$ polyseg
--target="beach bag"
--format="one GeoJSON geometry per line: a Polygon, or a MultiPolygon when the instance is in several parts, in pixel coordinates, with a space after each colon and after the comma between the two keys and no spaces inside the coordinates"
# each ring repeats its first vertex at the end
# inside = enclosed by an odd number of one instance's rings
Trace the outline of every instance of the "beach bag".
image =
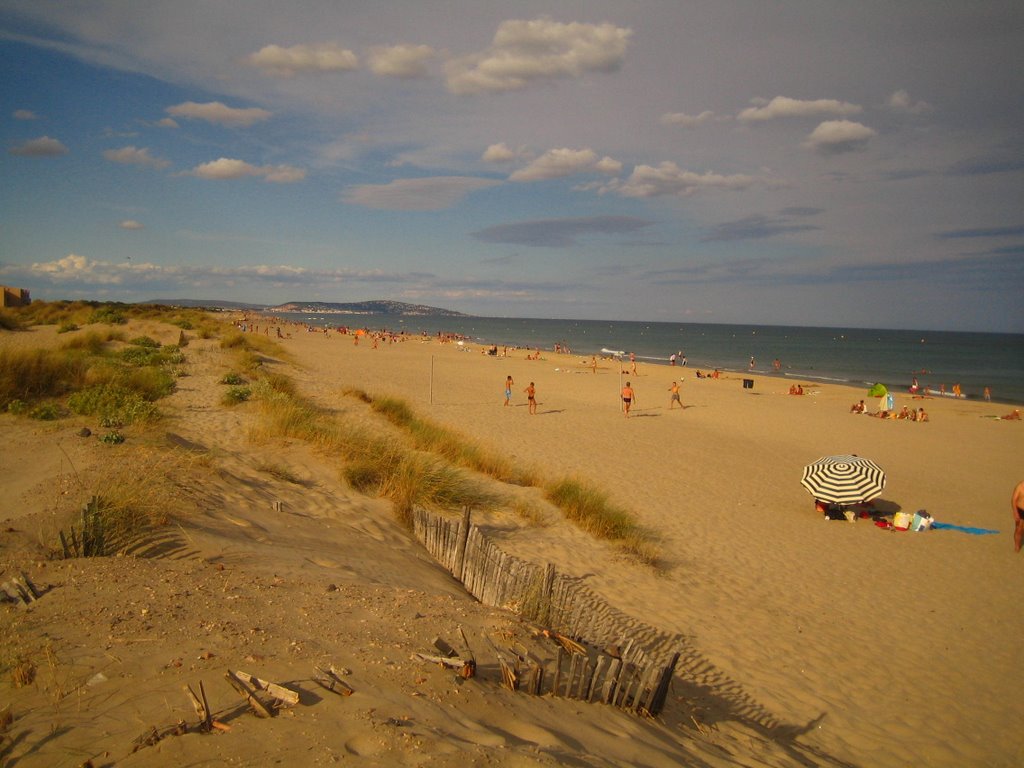
{"type": "Polygon", "coordinates": [[[925,531],[930,529],[933,522],[933,517],[924,510],[918,510],[914,515],[911,522],[910,530],[915,532],[920,531],[925,531]]]}
{"type": "Polygon", "coordinates": [[[893,521],[893,530],[905,531],[909,529],[913,521],[912,517],[909,513],[903,512],[898,512],[894,514],[893,521]]]}

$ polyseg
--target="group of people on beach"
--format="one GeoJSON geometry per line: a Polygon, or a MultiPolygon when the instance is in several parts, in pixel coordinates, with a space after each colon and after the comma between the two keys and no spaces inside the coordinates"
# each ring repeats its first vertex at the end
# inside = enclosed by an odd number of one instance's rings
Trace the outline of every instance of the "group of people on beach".
{"type": "Polygon", "coordinates": [[[858,402],[852,405],[850,409],[850,413],[857,414],[864,414],[884,419],[904,420],[918,422],[929,422],[929,417],[922,406],[916,410],[903,406],[899,412],[881,409],[875,413],[869,413],[863,399],[858,402]]]}

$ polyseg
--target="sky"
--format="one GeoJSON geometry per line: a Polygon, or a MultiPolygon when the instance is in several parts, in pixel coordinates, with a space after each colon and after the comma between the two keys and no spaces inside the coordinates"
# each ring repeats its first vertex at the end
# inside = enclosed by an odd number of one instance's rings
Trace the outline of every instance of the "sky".
{"type": "Polygon", "coordinates": [[[1024,2],[753,0],[547,0],[543,2],[334,0],[0,0],[0,284],[30,289],[33,298],[133,301],[192,298],[252,302],[397,300],[488,316],[1024,332],[1024,2]]]}

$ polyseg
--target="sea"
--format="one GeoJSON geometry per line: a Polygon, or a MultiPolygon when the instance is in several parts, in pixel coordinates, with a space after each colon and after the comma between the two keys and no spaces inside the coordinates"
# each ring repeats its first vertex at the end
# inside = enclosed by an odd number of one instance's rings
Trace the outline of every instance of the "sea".
{"type": "Polygon", "coordinates": [[[953,386],[958,384],[965,399],[979,400],[988,386],[992,401],[1016,405],[1024,404],[1024,334],[722,324],[489,317],[279,313],[280,319],[316,326],[363,328],[418,335],[455,334],[474,344],[553,351],[556,345],[580,357],[634,354],[639,362],[669,366],[672,353],[685,355],[690,371],[750,372],[787,379],[845,385],[866,390],[877,382],[894,392],[907,391],[915,378],[920,386],[951,397],[953,386]]]}

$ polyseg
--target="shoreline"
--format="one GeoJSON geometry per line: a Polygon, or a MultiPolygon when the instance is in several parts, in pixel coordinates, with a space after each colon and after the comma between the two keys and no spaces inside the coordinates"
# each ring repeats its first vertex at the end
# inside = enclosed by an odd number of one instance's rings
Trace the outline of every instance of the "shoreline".
{"type": "MultiPolygon", "coordinates": [[[[371,330],[376,333],[404,334],[417,339],[421,335],[433,337],[441,333],[450,333],[443,326],[453,319],[443,317],[431,318],[439,321],[428,332],[423,325],[418,331],[395,328],[393,324],[381,326],[376,323],[369,322],[364,325],[335,325],[326,318],[318,318],[324,323],[312,323],[308,320],[317,320],[308,313],[294,313],[295,317],[271,313],[255,313],[268,319],[285,317],[282,322],[317,328],[329,327],[333,329],[344,327],[351,331],[356,328],[371,330]]],[[[848,386],[854,389],[869,389],[875,380],[838,376],[836,371],[826,368],[820,373],[813,369],[786,370],[784,365],[783,370],[775,371],[768,368],[757,368],[752,373],[770,378],[793,378],[848,386]]],[[[976,384],[978,391],[965,391],[959,400],[974,402],[988,402],[1010,406],[1024,406],[1024,394],[1019,398],[1000,396],[998,389],[989,401],[983,398],[981,384],[976,384]]],[[[521,342],[505,344],[492,338],[463,332],[458,333],[467,343],[483,346],[494,345],[512,350],[535,350],[537,345],[521,342]]],[[[742,366],[725,365],[689,360],[687,365],[673,366],[682,370],[695,370],[711,371],[715,369],[737,375],[745,375],[752,372],[742,366]]],[[[672,369],[669,356],[643,355],[637,353],[637,360],[652,365],[663,365],[672,369]]],[[[455,319],[461,322],[470,323],[475,320],[526,323],[530,319],[516,318],[496,318],[464,316],[455,319]]],[[[897,394],[909,395],[910,380],[921,372],[908,372],[906,382],[891,390],[897,394]]],[[[559,353],[571,357],[587,357],[593,354],[615,359],[604,349],[591,353],[559,353]]],[[[405,321],[405,316],[384,316],[376,315],[377,319],[405,321]]],[[[834,329],[840,331],[858,331],[864,333],[875,333],[875,329],[834,329]]],[[[809,330],[816,331],[832,329],[817,328],[807,329],[785,327],[788,330],[809,330]]],[[[894,382],[892,377],[878,376],[887,384],[894,382]]],[[[638,326],[649,327],[651,323],[628,321],[638,326]]],[[[557,354],[542,345],[541,350],[551,354],[557,354]]],[[[540,319],[539,323],[563,322],[540,319]]],[[[747,329],[751,326],[721,326],[747,329]]],[[[1014,337],[1018,334],[994,334],[1014,337]]],[[[670,326],[678,324],[659,323],[659,325],[670,326]]],[[[922,388],[929,387],[928,383],[922,382],[922,388]]],[[[411,316],[415,320],[420,320],[422,316],[411,316]]],[[[940,397],[937,393],[926,397],[940,397]]],[[[586,321],[604,324],[604,321],[586,321]]],[[[776,326],[764,326],[764,328],[776,328],[776,326]]]]}

